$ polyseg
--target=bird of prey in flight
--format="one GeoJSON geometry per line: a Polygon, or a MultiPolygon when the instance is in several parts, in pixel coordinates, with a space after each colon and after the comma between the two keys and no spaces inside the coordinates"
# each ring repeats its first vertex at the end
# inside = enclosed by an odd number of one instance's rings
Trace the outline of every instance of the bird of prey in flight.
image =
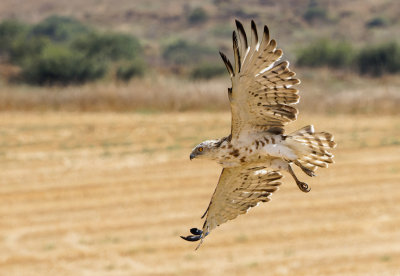
{"type": "Polygon", "coordinates": [[[249,40],[242,24],[236,20],[237,32],[233,31],[233,45],[234,61],[233,65],[224,54],[219,52],[231,77],[232,87],[227,89],[231,108],[231,132],[228,136],[215,140],[208,140],[201,143],[194,148],[190,155],[190,159],[207,159],[214,160],[222,166],[222,171],[216,188],[206,211],[202,217],[205,219],[202,229],[190,228],[191,236],[180,236],[187,241],[200,241],[197,248],[201,245],[204,238],[216,227],[245,213],[251,208],[262,202],[268,202],[272,193],[276,191],[281,183],[282,176],[280,171],[285,171],[291,174],[300,190],[308,193],[310,189],[307,184],[299,180],[292,169],[292,164],[296,165],[308,176],[315,176],[315,172],[318,167],[327,168],[329,163],[333,163],[333,156],[329,151],[336,146],[332,134],[325,132],[315,132],[313,126],[309,125],[289,134],[285,134],[285,125],[297,119],[298,111],[295,106],[299,101],[298,90],[294,86],[300,83],[299,79],[295,78],[295,73],[289,69],[289,61],[279,61],[283,54],[281,49],[277,49],[276,41],[270,38],[269,29],[265,26],[260,38],[255,23],[251,21],[251,36],[249,40]]]}

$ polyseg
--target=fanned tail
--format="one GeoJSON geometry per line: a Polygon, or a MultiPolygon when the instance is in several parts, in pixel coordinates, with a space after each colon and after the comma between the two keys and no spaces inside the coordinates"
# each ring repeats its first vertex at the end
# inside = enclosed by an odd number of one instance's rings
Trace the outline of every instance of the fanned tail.
{"type": "Polygon", "coordinates": [[[295,153],[298,157],[295,161],[296,165],[298,165],[304,169],[308,170],[314,173],[318,167],[327,168],[329,163],[334,163],[333,158],[334,157],[330,150],[336,147],[336,143],[334,142],[334,138],[332,134],[325,132],[314,132],[314,127],[311,125],[302,128],[290,134],[287,139],[289,146],[293,149],[295,153]]]}

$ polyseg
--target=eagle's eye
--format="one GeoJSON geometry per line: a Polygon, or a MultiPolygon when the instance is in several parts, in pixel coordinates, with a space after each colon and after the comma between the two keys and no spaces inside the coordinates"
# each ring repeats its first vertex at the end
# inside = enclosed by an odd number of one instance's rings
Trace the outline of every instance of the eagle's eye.
{"type": "Polygon", "coordinates": [[[203,147],[199,147],[198,150],[200,152],[202,152],[203,151],[203,147]]]}

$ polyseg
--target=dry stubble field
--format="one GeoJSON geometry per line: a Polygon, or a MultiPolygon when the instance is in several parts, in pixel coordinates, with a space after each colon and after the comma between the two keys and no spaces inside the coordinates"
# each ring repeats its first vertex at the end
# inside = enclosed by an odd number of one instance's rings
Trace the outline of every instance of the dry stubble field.
{"type": "Polygon", "coordinates": [[[204,212],[219,176],[220,168],[211,162],[189,161],[188,156],[192,146],[206,138],[219,137],[228,133],[230,124],[229,113],[114,114],[110,113],[1,113],[0,121],[0,275],[282,275],[400,275],[400,117],[326,116],[301,115],[298,121],[290,127],[291,131],[312,121],[318,130],[328,130],[334,133],[338,144],[335,164],[327,170],[320,170],[316,178],[300,177],[311,185],[312,190],[308,195],[300,192],[291,178],[286,175],[284,184],[270,202],[253,209],[247,214],[216,229],[205,241],[199,251],[194,251],[195,245],[179,239],[179,235],[188,233],[189,227],[201,226],[200,216],[204,212]]]}

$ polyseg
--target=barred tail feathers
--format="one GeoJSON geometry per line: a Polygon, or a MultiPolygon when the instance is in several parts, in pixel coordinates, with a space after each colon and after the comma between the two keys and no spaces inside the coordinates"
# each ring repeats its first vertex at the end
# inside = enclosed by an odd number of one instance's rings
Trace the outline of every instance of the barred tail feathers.
{"type": "Polygon", "coordinates": [[[333,159],[334,155],[328,151],[332,149],[337,146],[333,139],[333,135],[329,133],[325,132],[314,132],[314,128],[312,125],[308,125],[288,135],[287,140],[289,145],[298,157],[296,161],[305,168],[310,170],[314,172],[319,167],[327,168],[329,163],[334,163],[333,159]]]}

